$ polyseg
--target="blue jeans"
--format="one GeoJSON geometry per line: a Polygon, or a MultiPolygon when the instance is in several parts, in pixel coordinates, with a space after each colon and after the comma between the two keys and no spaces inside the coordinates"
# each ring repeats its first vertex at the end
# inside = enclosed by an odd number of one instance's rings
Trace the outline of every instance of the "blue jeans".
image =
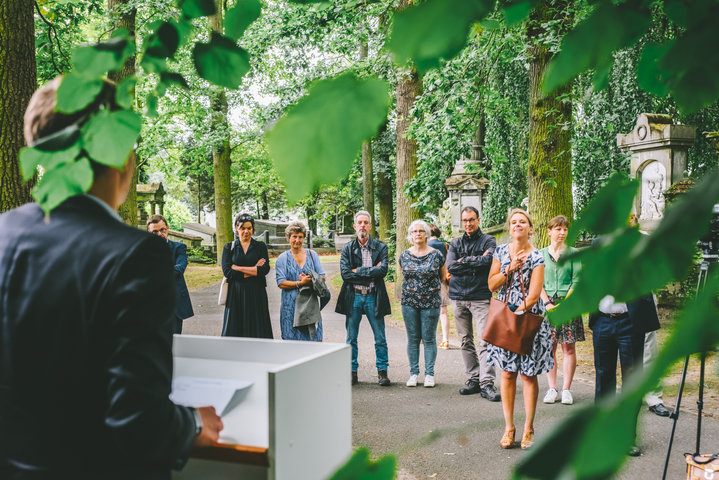
{"type": "Polygon", "coordinates": [[[388,352],[385,333],[385,326],[384,317],[375,317],[375,299],[374,294],[364,294],[355,293],[352,312],[351,315],[346,316],[346,328],[347,334],[346,343],[351,345],[352,355],[352,371],[356,372],[358,368],[358,351],[357,340],[360,322],[363,314],[367,317],[374,335],[375,341],[376,366],[379,371],[388,369],[388,352]]]}
{"type": "Polygon", "coordinates": [[[626,384],[629,374],[636,370],[642,370],[644,342],[644,334],[635,332],[632,321],[628,318],[620,319],[613,319],[601,314],[593,326],[593,341],[596,376],[595,387],[595,400],[605,396],[612,396],[616,394],[616,369],[618,352],[621,365],[622,383],[626,384]]]}
{"type": "Polygon", "coordinates": [[[405,305],[402,305],[402,314],[407,333],[407,352],[411,375],[419,375],[420,371],[419,366],[419,359],[420,339],[424,345],[424,353],[425,375],[434,375],[434,367],[437,355],[436,334],[437,326],[440,312],[440,308],[420,309],[405,305]]]}

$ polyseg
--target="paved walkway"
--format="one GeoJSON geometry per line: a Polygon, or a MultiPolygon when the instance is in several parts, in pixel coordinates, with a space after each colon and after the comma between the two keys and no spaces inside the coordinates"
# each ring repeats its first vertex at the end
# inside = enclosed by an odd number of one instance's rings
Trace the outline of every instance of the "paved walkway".
{"type": "MultiPolygon", "coordinates": [[[[437,385],[434,389],[409,388],[404,385],[409,373],[406,351],[406,335],[401,322],[388,322],[386,329],[390,361],[389,376],[393,383],[390,387],[377,386],[372,332],[368,322],[362,321],[359,339],[359,385],[353,387],[353,445],[368,447],[374,455],[392,454],[397,455],[401,479],[507,479],[512,466],[526,453],[520,449],[502,450],[498,444],[504,428],[501,403],[491,403],[477,395],[460,396],[457,389],[464,383],[464,368],[455,337],[453,349],[439,350],[435,371],[437,385]]],[[[629,458],[617,479],[661,479],[672,421],[647,412],[641,419],[642,457],[629,458]]],[[[190,293],[196,316],[186,321],[183,332],[191,334],[217,335],[221,333],[223,307],[216,306],[218,285],[190,293]]],[[[686,469],[682,453],[695,450],[696,414],[682,412],[679,418],[668,478],[673,479],[686,478],[686,469]]],[[[574,407],[560,404],[548,405],[540,403],[546,388],[546,378],[540,378],[540,397],[535,424],[538,439],[547,432],[574,407]]],[[[333,299],[323,312],[325,341],[345,343],[344,317],[333,312],[338,292],[333,292],[333,299]]],[[[702,448],[704,452],[719,452],[719,421],[706,417],[703,422],[702,448]]],[[[268,276],[268,294],[275,338],[280,338],[279,323],[280,293],[272,270],[268,276]]],[[[576,404],[586,404],[593,401],[593,378],[575,377],[573,392],[576,404]]],[[[515,418],[519,439],[524,416],[519,381],[515,418]]],[[[329,277],[338,271],[338,263],[323,263],[329,277]]],[[[696,397],[686,396],[683,404],[694,404],[696,397]]]]}

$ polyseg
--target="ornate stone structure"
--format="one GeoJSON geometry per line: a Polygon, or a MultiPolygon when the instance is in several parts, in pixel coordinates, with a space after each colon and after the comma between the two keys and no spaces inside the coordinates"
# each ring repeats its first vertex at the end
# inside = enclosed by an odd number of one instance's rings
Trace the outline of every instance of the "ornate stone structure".
{"type": "Polygon", "coordinates": [[[687,151],[695,140],[696,128],[692,126],[673,124],[670,115],[641,113],[638,117],[635,127],[629,134],[617,134],[617,145],[621,150],[631,152],[630,176],[641,181],[640,193],[635,200],[634,210],[638,216],[640,225],[643,230],[653,230],[662,218],[665,206],[664,193],[669,187],[685,177],[687,166],[687,151]]]}
{"type": "MultiPolygon", "coordinates": [[[[449,213],[449,218],[452,231],[452,237],[457,236],[463,232],[463,227],[461,221],[461,210],[467,206],[474,206],[481,214],[484,196],[490,180],[483,178],[477,173],[480,169],[480,160],[470,159],[461,156],[460,159],[456,164],[450,176],[446,179],[445,184],[449,193],[449,198],[444,202],[443,209],[449,213]]],[[[473,157],[479,157],[473,151],[473,157]]]]}
{"type": "Polygon", "coordinates": [[[150,211],[149,215],[159,214],[164,216],[164,207],[165,203],[164,199],[165,191],[161,182],[160,183],[144,184],[138,184],[136,188],[137,194],[138,222],[138,226],[144,229],[148,216],[148,214],[145,208],[145,204],[149,203],[150,207],[150,211]]]}

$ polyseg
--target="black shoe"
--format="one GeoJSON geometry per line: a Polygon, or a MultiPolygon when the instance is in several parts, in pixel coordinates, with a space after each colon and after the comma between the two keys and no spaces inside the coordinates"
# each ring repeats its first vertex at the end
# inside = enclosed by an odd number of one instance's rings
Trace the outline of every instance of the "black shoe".
{"type": "Polygon", "coordinates": [[[358,384],[358,376],[357,372],[353,371],[352,373],[351,371],[351,384],[354,385],[358,384]]]}
{"type": "Polygon", "coordinates": [[[391,383],[387,375],[387,371],[385,370],[379,370],[378,373],[378,384],[381,386],[389,386],[391,383]]]}
{"type": "Polygon", "coordinates": [[[670,416],[670,412],[669,411],[662,403],[649,407],[649,411],[650,411],[657,415],[662,417],[666,417],[670,416]]]}
{"type": "Polygon", "coordinates": [[[473,394],[480,393],[481,389],[479,383],[473,380],[469,380],[465,383],[465,387],[459,388],[459,393],[463,395],[469,395],[473,394]]]}
{"type": "Polygon", "coordinates": [[[637,457],[641,455],[641,449],[636,445],[634,445],[629,449],[628,454],[628,455],[633,457],[637,457]]]}
{"type": "Polygon", "coordinates": [[[480,392],[481,396],[492,402],[497,402],[501,399],[500,395],[492,384],[489,384],[481,387],[480,392]]]}

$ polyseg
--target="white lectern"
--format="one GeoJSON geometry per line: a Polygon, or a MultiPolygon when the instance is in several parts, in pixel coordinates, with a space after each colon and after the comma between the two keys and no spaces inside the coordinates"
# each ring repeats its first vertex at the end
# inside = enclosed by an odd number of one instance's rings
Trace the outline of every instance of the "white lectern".
{"type": "Polygon", "coordinates": [[[224,429],[218,446],[194,450],[188,463],[181,472],[173,472],[173,480],[206,479],[320,480],[328,477],[349,458],[351,451],[351,417],[350,346],[342,344],[181,335],[174,335],[174,375],[247,380],[254,382],[241,403],[223,418],[224,429]]]}

